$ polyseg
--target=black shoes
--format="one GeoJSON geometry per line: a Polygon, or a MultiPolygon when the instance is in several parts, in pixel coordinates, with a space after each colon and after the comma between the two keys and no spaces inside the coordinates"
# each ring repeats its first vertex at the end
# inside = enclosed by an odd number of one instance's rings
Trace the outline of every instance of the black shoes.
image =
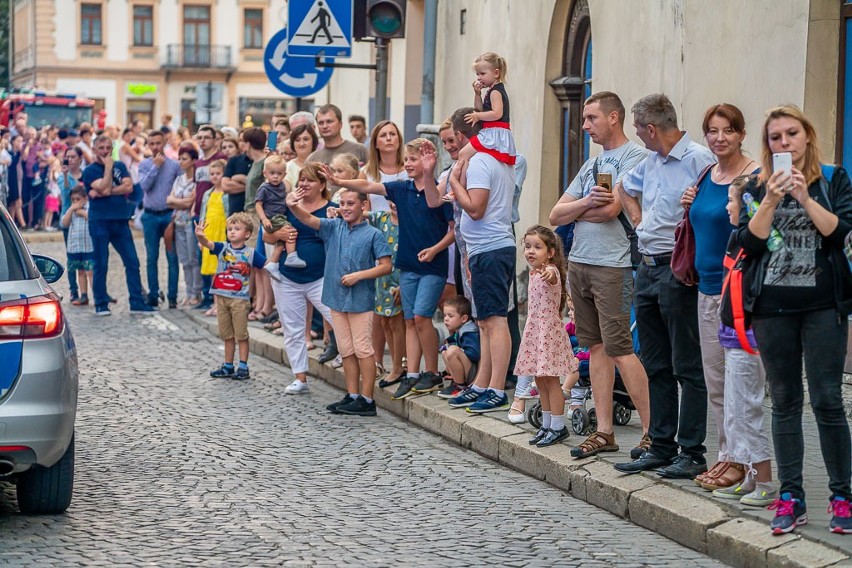
{"type": "Polygon", "coordinates": [[[671,459],[659,457],[649,450],[645,452],[637,459],[631,462],[614,464],[614,468],[622,473],[633,474],[656,469],[668,466],[672,463],[671,459]]]}
{"type": "Polygon", "coordinates": [[[419,382],[419,377],[409,377],[405,376],[400,382],[399,386],[392,396],[393,400],[403,399],[416,394],[412,389],[419,382]]]}
{"type": "Polygon", "coordinates": [[[707,471],[707,463],[703,456],[697,457],[682,453],[675,457],[671,464],[658,470],[657,475],[666,479],[693,479],[698,475],[707,471]]]}
{"type": "Polygon", "coordinates": [[[330,332],[329,335],[330,340],[328,344],[318,359],[318,363],[325,363],[334,359],[339,353],[337,347],[335,338],[333,332],[330,332]]]}
{"type": "Polygon", "coordinates": [[[336,413],[348,415],[369,416],[377,416],[375,401],[368,402],[363,396],[359,396],[358,398],[347,403],[336,408],[336,413]]]}
{"type": "Polygon", "coordinates": [[[342,399],[336,402],[330,404],[326,406],[326,409],[335,414],[339,413],[337,409],[341,406],[343,406],[355,400],[351,398],[347,392],[342,399]]]}
{"type": "Polygon", "coordinates": [[[569,431],[567,427],[563,426],[563,428],[557,431],[552,429],[548,429],[545,434],[535,445],[538,447],[546,447],[560,442],[569,436],[569,431]]]}
{"type": "Polygon", "coordinates": [[[436,373],[426,371],[421,373],[417,382],[411,389],[415,394],[420,394],[438,391],[443,387],[443,377],[436,373]]]}
{"type": "Polygon", "coordinates": [[[537,432],[533,437],[529,439],[528,443],[531,445],[537,445],[551,430],[544,428],[540,428],[537,432]]]}
{"type": "Polygon", "coordinates": [[[387,379],[383,379],[379,380],[378,385],[381,388],[386,388],[397,384],[401,382],[407,375],[406,371],[404,371],[394,378],[389,380],[387,379]]]}

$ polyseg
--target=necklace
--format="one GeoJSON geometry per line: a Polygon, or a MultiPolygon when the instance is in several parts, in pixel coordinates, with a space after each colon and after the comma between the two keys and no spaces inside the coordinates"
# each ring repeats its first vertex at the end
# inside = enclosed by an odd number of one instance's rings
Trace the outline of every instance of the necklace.
{"type": "MultiPolygon", "coordinates": [[[[721,172],[720,168],[720,164],[717,163],[711,172],[711,178],[713,182],[722,185],[726,182],[725,181],[729,176],[721,172]],[[714,173],[716,174],[714,177],[714,173]],[[712,179],[715,177],[716,179],[712,179]]],[[[734,179],[744,174],[745,172],[752,163],[755,161],[750,159],[748,161],[742,169],[740,173],[730,178],[729,183],[734,179]]]]}

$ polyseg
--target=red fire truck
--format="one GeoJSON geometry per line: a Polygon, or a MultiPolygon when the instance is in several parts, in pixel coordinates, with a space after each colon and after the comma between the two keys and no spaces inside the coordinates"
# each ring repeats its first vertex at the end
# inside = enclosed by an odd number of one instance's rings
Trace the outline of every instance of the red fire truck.
{"type": "Polygon", "coordinates": [[[14,89],[0,91],[0,126],[9,126],[13,124],[15,115],[20,111],[25,111],[28,115],[28,125],[38,128],[43,126],[52,125],[64,128],[75,128],[84,122],[93,123],[93,109],[95,101],[91,99],[78,97],[72,94],[49,92],[32,89],[14,89]]]}

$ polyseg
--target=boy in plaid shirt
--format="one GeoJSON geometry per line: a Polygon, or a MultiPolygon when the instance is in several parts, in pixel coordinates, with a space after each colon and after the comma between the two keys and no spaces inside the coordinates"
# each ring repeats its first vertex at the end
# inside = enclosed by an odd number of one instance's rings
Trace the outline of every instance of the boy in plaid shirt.
{"type": "Polygon", "coordinates": [[[89,305],[88,284],[92,279],[92,274],[94,262],[94,250],[88,226],[88,212],[89,206],[85,188],[81,185],[70,191],[71,205],[60,221],[62,227],[68,229],[68,235],[66,247],[69,271],[76,271],[80,293],[79,297],[71,302],[74,306],[89,305]]]}

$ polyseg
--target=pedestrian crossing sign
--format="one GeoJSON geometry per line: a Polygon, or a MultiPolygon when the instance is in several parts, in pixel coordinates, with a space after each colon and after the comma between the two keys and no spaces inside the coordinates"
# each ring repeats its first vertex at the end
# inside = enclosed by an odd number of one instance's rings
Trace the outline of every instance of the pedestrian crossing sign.
{"type": "Polygon", "coordinates": [[[352,40],[353,0],[289,0],[287,28],[289,32],[287,54],[291,56],[300,56],[351,57],[352,40]]]}

